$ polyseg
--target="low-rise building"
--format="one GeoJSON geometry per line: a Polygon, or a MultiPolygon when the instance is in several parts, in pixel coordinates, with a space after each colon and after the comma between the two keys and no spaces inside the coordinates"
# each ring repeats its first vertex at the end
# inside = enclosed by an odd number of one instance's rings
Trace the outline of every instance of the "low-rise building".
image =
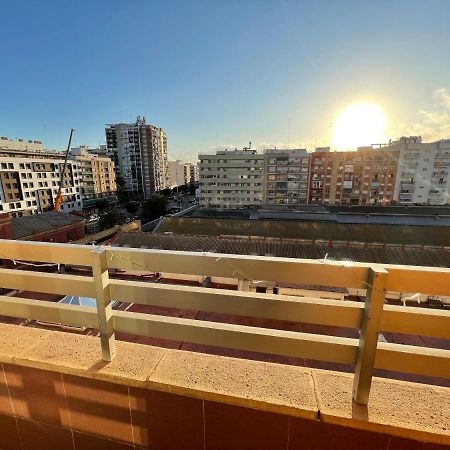
{"type": "Polygon", "coordinates": [[[217,151],[215,155],[207,154],[199,155],[200,163],[200,185],[199,202],[201,207],[218,208],[243,208],[251,206],[258,206],[263,203],[264,191],[264,155],[257,153],[255,149],[245,148],[241,150],[236,149],[232,150],[217,151]]]}
{"type": "Polygon", "coordinates": [[[0,214],[0,235],[2,239],[65,243],[82,239],[85,235],[85,223],[83,218],[74,214],[70,214],[58,211],[50,211],[38,215],[18,217],[11,217],[11,214],[5,213],[0,214]]]}

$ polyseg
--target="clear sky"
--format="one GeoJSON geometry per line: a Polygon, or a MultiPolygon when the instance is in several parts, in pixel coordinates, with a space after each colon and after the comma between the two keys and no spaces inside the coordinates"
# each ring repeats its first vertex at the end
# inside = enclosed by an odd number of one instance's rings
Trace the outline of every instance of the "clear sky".
{"type": "Polygon", "coordinates": [[[330,124],[345,107],[358,102],[376,103],[386,114],[387,136],[394,138],[399,134],[422,134],[428,139],[450,137],[450,0],[357,0],[299,1],[277,0],[141,1],[135,0],[45,1],[20,1],[0,0],[0,136],[43,139],[48,148],[64,148],[70,127],[76,128],[75,144],[96,145],[104,141],[104,124],[132,120],[139,114],[167,131],[170,156],[194,160],[197,154],[210,151],[217,146],[244,146],[250,141],[259,148],[269,145],[300,146],[328,145],[330,138],[330,124]]]}

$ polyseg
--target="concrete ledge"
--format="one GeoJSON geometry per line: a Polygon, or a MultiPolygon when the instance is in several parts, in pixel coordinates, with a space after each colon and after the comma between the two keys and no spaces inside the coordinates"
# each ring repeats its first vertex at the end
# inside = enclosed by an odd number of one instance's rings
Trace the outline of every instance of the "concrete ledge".
{"type": "Polygon", "coordinates": [[[330,423],[343,426],[428,442],[450,445],[450,432],[448,420],[450,416],[450,389],[442,387],[375,378],[368,407],[362,407],[354,404],[351,399],[353,375],[349,374],[181,351],[121,342],[117,341],[117,356],[112,363],[102,362],[99,338],[53,331],[40,330],[12,325],[0,324],[0,362],[70,374],[125,385],[172,393],[202,399],[330,423]]]}
{"type": "Polygon", "coordinates": [[[314,378],[321,420],[328,423],[372,431],[412,439],[443,444],[450,444],[450,388],[379,378],[373,378],[369,402],[367,408],[352,402],[352,394],[353,378],[352,374],[319,370],[314,370],[312,376],[314,378]]]}
{"type": "Polygon", "coordinates": [[[159,364],[149,378],[147,386],[153,389],[165,390],[170,387],[169,391],[183,395],[189,395],[207,400],[231,404],[294,416],[312,419],[318,419],[318,410],[311,369],[299,367],[276,364],[176,350],[172,350],[165,353],[159,364]]]}

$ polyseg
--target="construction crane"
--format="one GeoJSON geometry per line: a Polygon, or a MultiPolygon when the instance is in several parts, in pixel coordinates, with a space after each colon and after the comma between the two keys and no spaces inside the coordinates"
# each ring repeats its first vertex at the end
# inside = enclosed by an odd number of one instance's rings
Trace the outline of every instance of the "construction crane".
{"type": "Polygon", "coordinates": [[[68,157],[69,155],[71,142],[73,134],[75,130],[71,128],[68,144],[65,155],[64,163],[63,168],[60,174],[60,178],[58,192],[55,199],[54,206],[54,211],[59,211],[61,206],[62,200],[62,188],[64,177],[65,172],[67,164],[68,157]]]}

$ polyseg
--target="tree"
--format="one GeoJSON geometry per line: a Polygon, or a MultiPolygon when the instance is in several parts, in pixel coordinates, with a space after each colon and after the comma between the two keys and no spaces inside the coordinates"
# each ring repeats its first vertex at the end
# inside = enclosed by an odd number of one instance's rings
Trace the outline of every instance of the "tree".
{"type": "Polygon", "coordinates": [[[189,194],[191,195],[195,195],[197,187],[195,184],[191,183],[190,185],[189,183],[189,194]]]}
{"type": "Polygon", "coordinates": [[[100,215],[99,226],[101,230],[103,230],[114,227],[116,225],[120,225],[125,223],[125,216],[121,213],[115,208],[109,208],[104,212],[100,215]]]}
{"type": "Polygon", "coordinates": [[[109,203],[104,199],[99,199],[95,201],[95,206],[98,210],[103,211],[107,209],[109,205],[109,203]]]}
{"type": "Polygon", "coordinates": [[[141,217],[146,220],[149,221],[156,219],[166,214],[167,214],[168,199],[164,196],[159,194],[154,194],[143,203],[141,211],[141,217]]]}
{"type": "Polygon", "coordinates": [[[125,207],[126,211],[130,213],[130,214],[134,214],[138,211],[140,206],[139,202],[134,201],[130,201],[126,203],[125,207]]]}
{"type": "Polygon", "coordinates": [[[172,190],[169,188],[159,191],[159,194],[164,196],[166,197],[170,197],[172,193],[172,190]]]}

